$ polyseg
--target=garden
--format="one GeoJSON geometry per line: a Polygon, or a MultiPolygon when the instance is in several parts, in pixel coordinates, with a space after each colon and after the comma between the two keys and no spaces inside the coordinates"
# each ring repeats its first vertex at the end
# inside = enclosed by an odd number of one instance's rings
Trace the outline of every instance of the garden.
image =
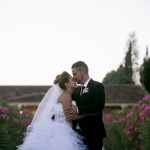
{"type": "Polygon", "coordinates": [[[30,124],[32,116],[32,114],[28,111],[22,111],[16,106],[11,106],[7,103],[4,100],[0,99],[0,150],[16,150],[16,146],[21,144],[23,141],[24,133],[26,130],[27,125],[30,124]]]}
{"type": "MultiPolygon", "coordinates": [[[[104,114],[104,120],[107,136],[104,140],[104,146],[105,150],[148,150],[150,146],[150,95],[145,95],[135,106],[131,107],[123,106],[122,110],[108,114],[104,114]]],[[[22,111],[16,106],[11,106],[7,103],[4,100],[0,99],[0,150],[16,150],[16,146],[21,144],[23,142],[24,134],[26,130],[27,125],[29,125],[31,121],[32,117],[32,114],[28,111],[26,110],[22,111]]]]}
{"type": "Polygon", "coordinates": [[[139,100],[137,104],[131,108],[132,107],[123,107],[121,111],[112,113],[110,114],[106,114],[104,117],[104,121],[106,129],[107,135],[107,136],[104,140],[104,144],[105,150],[149,150],[150,146],[150,95],[145,95],[142,100],[139,100]]]}

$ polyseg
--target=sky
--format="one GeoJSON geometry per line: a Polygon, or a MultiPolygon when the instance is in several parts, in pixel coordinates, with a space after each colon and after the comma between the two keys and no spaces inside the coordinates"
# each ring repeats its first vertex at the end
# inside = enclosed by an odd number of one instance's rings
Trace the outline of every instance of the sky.
{"type": "Polygon", "coordinates": [[[61,73],[63,70],[68,71],[71,75],[71,65],[75,62],[81,60],[85,62],[89,67],[89,74],[93,79],[101,82],[107,73],[113,70],[116,70],[123,61],[126,50],[126,43],[131,32],[136,32],[137,43],[139,54],[139,66],[143,61],[143,57],[145,56],[146,46],[150,47],[150,0],[0,0],[0,85],[52,85],[56,75],[61,73]]]}

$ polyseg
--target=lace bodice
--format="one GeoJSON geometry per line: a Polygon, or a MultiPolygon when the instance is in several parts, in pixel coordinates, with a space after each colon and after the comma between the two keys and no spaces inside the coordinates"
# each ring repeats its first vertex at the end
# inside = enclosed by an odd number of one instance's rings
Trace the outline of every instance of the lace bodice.
{"type": "MultiPolygon", "coordinates": [[[[66,122],[70,123],[72,122],[68,121],[64,113],[62,104],[61,103],[57,103],[54,108],[54,110],[55,120],[54,118],[55,122],[63,123],[66,122]]],[[[72,104],[75,105],[75,103],[73,100],[72,104]]]]}
{"type": "Polygon", "coordinates": [[[57,122],[64,123],[62,122],[66,121],[66,118],[64,113],[62,104],[61,103],[57,103],[54,108],[54,112],[55,118],[54,120],[57,122]]]}

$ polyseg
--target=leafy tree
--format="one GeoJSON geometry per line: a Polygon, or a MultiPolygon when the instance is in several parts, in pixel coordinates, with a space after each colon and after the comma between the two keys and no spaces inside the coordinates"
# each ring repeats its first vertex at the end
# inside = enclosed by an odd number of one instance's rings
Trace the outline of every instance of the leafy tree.
{"type": "Polygon", "coordinates": [[[105,84],[135,84],[135,82],[137,82],[138,65],[137,61],[138,59],[138,53],[137,46],[136,42],[137,42],[135,35],[135,32],[133,32],[129,34],[129,38],[126,45],[127,45],[127,51],[125,56],[124,61],[119,67],[117,70],[117,71],[112,70],[111,72],[107,73],[102,82],[105,84]]]}
{"type": "Polygon", "coordinates": [[[150,94],[150,59],[148,55],[148,46],[146,49],[146,55],[143,61],[143,64],[141,65],[140,72],[140,81],[141,83],[150,94]]]}
{"type": "Polygon", "coordinates": [[[118,71],[114,71],[114,70],[106,74],[105,78],[103,79],[103,83],[106,84],[123,84],[134,83],[132,79],[133,78],[128,77],[130,76],[126,74],[125,69],[121,64],[118,69],[116,70],[118,71]]]}
{"type": "Polygon", "coordinates": [[[122,66],[124,65],[120,65],[120,66],[117,71],[118,84],[134,84],[134,81],[132,80],[131,75],[127,72],[126,71],[125,67],[122,66]]]}
{"type": "Polygon", "coordinates": [[[107,73],[102,82],[105,84],[115,84],[116,82],[116,76],[117,72],[113,70],[112,71],[107,73]]]}

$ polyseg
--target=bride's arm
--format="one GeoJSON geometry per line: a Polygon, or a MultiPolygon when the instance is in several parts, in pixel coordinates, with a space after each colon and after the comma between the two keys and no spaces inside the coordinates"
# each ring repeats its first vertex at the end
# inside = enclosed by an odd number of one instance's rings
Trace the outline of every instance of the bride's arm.
{"type": "Polygon", "coordinates": [[[87,115],[79,115],[76,113],[75,113],[71,115],[67,115],[66,110],[77,109],[77,107],[75,106],[72,107],[72,100],[70,95],[66,93],[62,94],[59,98],[59,101],[62,103],[64,112],[67,119],[70,120],[76,120],[84,117],[87,115]]]}

